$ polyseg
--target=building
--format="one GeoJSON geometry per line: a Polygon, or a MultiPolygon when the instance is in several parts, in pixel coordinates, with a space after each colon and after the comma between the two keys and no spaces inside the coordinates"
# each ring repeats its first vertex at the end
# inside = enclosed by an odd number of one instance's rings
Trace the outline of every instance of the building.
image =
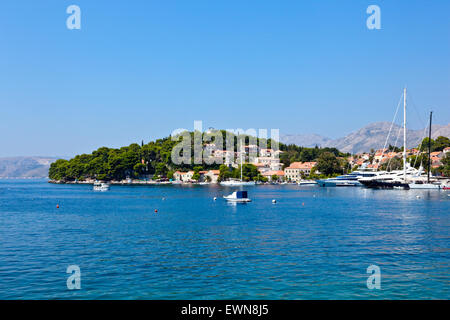
{"type": "Polygon", "coordinates": [[[450,147],[447,147],[443,149],[443,154],[445,155],[450,152],[450,147]]]}
{"type": "Polygon", "coordinates": [[[285,176],[285,175],[284,171],[280,170],[273,171],[272,170],[268,171],[267,171],[261,174],[268,179],[268,181],[272,182],[273,180],[273,176],[277,176],[276,182],[277,181],[283,181],[285,176]]]}
{"type": "Polygon", "coordinates": [[[430,154],[432,159],[433,158],[437,158],[442,159],[444,157],[444,153],[440,151],[435,151],[437,152],[431,152],[430,154]]]}
{"type": "Polygon", "coordinates": [[[208,170],[204,175],[204,180],[207,181],[207,177],[209,177],[211,183],[216,183],[218,182],[218,178],[220,173],[220,170],[208,170]]]}
{"type": "Polygon", "coordinates": [[[292,162],[291,165],[284,170],[285,176],[286,179],[292,181],[297,182],[301,180],[303,175],[307,176],[310,175],[312,169],[316,164],[318,162],[292,162]]]}
{"type": "Polygon", "coordinates": [[[270,165],[262,163],[257,163],[253,164],[255,165],[260,173],[263,173],[271,170],[270,167],[270,165]]]}
{"type": "MultiPolygon", "coordinates": [[[[199,171],[200,179],[199,177],[199,182],[205,182],[209,179],[206,177],[209,177],[210,182],[213,183],[217,183],[218,178],[220,171],[218,170],[210,170],[208,171],[199,171]]],[[[183,172],[177,171],[173,174],[173,179],[176,181],[180,181],[184,183],[194,182],[195,180],[192,179],[193,175],[194,175],[194,171],[183,172]]]]}
{"type": "Polygon", "coordinates": [[[263,157],[272,157],[274,153],[274,150],[272,149],[260,149],[260,156],[263,157]]]}
{"type": "Polygon", "coordinates": [[[279,158],[277,157],[258,157],[254,159],[253,160],[253,164],[258,167],[259,166],[263,165],[273,171],[277,171],[282,169],[282,163],[281,163],[279,158]]]}

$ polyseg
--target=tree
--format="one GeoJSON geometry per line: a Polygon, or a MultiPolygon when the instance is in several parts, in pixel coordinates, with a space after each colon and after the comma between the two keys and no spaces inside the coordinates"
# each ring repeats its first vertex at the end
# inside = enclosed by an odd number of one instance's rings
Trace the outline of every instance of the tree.
{"type": "Polygon", "coordinates": [[[317,169],[318,170],[323,174],[327,175],[331,175],[343,172],[339,162],[339,161],[335,155],[333,153],[329,152],[323,152],[319,157],[316,165],[317,169]]]}
{"type": "Polygon", "coordinates": [[[432,149],[433,153],[435,151],[443,151],[445,148],[450,147],[450,140],[448,137],[440,136],[434,140],[433,148],[432,149]]]}
{"type": "Polygon", "coordinates": [[[439,170],[443,176],[450,177],[450,153],[447,153],[445,157],[441,160],[442,164],[443,165],[439,167],[439,170]]]}
{"type": "Polygon", "coordinates": [[[395,157],[393,158],[392,158],[388,161],[382,164],[380,167],[381,170],[391,171],[394,170],[399,170],[403,169],[403,163],[402,159],[395,157]]]}
{"type": "Polygon", "coordinates": [[[278,181],[278,176],[275,174],[274,173],[271,177],[271,180],[274,181],[278,181]]]}
{"type": "Polygon", "coordinates": [[[230,178],[231,176],[231,172],[228,166],[224,165],[220,165],[219,169],[219,173],[218,180],[219,182],[224,181],[230,178]]]}
{"type": "Polygon", "coordinates": [[[162,176],[162,177],[166,175],[168,171],[166,165],[163,163],[158,163],[155,168],[155,175],[162,176]]]}

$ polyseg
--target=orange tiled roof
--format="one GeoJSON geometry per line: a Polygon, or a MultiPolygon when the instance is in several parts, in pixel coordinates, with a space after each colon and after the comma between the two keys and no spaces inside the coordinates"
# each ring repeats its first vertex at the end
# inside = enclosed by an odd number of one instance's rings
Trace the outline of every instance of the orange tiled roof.
{"type": "Polygon", "coordinates": [[[315,166],[317,162],[292,162],[289,167],[285,169],[310,169],[315,166]]]}
{"type": "Polygon", "coordinates": [[[284,171],[279,170],[277,171],[268,171],[261,174],[264,176],[271,176],[273,175],[282,176],[286,175],[284,173],[284,171]]]}

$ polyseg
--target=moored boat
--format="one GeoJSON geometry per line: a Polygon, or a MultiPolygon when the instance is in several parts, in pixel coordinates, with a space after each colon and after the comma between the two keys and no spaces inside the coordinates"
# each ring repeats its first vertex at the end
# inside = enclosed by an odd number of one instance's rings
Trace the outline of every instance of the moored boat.
{"type": "Polygon", "coordinates": [[[225,199],[230,202],[242,203],[251,202],[251,199],[248,198],[248,194],[247,191],[236,191],[231,194],[227,196],[223,196],[224,198],[225,199]]]}
{"type": "Polygon", "coordinates": [[[107,183],[95,181],[93,185],[93,190],[96,191],[108,191],[110,187],[111,186],[107,183]]]}
{"type": "Polygon", "coordinates": [[[312,180],[300,180],[298,183],[299,186],[305,186],[318,185],[318,183],[316,181],[312,180]]]}
{"type": "Polygon", "coordinates": [[[325,187],[330,187],[357,186],[361,186],[361,184],[358,180],[358,175],[354,174],[348,174],[346,175],[342,175],[337,177],[325,179],[317,180],[317,182],[320,186],[325,187]]]}

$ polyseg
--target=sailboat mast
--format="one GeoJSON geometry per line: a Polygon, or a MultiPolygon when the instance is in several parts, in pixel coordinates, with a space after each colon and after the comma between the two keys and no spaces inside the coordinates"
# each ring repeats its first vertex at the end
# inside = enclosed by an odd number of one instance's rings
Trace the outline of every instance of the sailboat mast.
{"type": "Polygon", "coordinates": [[[428,166],[427,179],[427,183],[430,183],[430,179],[431,161],[431,135],[432,117],[432,112],[430,112],[430,116],[429,131],[428,149],[428,166]]]}
{"type": "Polygon", "coordinates": [[[243,149],[241,145],[240,159],[241,161],[240,160],[241,164],[241,173],[240,180],[242,183],[243,179],[243,156],[242,158],[243,149]]]}
{"type": "Polygon", "coordinates": [[[403,141],[403,173],[405,183],[406,181],[406,98],[407,90],[405,86],[403,97],[404,95],[403,108],[404,106],[403,114],[404,112],[403,127],[404,134],[403,141]]]}

